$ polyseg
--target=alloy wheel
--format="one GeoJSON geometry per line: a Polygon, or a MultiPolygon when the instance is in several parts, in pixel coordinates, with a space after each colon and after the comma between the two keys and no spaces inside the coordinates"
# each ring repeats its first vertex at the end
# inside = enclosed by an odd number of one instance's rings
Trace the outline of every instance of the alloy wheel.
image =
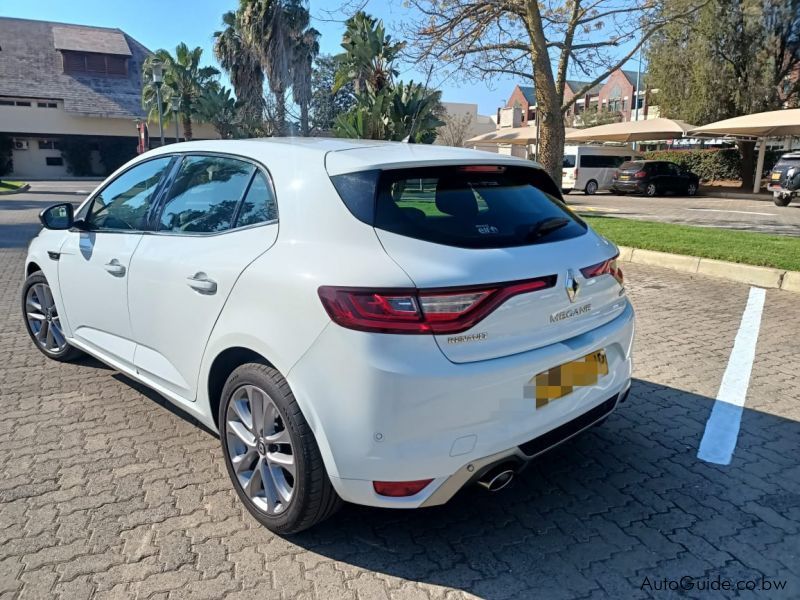
{"type": "Polygon", "coordinates": [[[65,349],[67,344],[63,331],[50,287],[45,283],[36,283],[27,290],[25,298],[25,308],[27,323],[38,345],[48,353],[57,354],[65,349]]]}
{"type": "Polygon", "coordinates": [[[230,461],[237,479],[245,494],[260,511],[273,515],[280,514],[287,509],[293,497],[296,474],[296,467],[294,451],[290,436],[277,406],[265,391],[253,385],[243,385],[234,391],[227,407],[225,430],[228,452],[230,461]]]}
{"type": "Polygon", "coordinates": [[[694,183],[690,183],[687,188],[687,192],[689,196],[693,196],[695,195],[697,191],[697,187],[694,183]]]}
{"type": "Polygon", "coordinates": [[[657,189],[655,185],[651,183],[647,186],[646,191],[647,195],[650,196],[655,196],[657,193],[657,189]]]}

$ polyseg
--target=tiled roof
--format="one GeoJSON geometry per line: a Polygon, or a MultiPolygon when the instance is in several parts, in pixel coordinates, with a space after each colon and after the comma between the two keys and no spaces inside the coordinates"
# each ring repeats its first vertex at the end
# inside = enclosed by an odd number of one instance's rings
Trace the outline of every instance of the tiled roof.
{"type": "MultiPolygon", "coordinates": [[[[620,70],[623,74],[630,83],[631,85],[635,87],[637,82],[637,71],[629,70],[620,70]]],[[[646,72],[640,72],[639,75],[639,79],[640,87],[644,88],[645,84],[646,76],[646,72]]]]}
{"type": "Polygon", "coordinates": [[[25,97],[39,99],[57,99],[63,101],[65,111],[82,115],[132,119],[145,116],[141,105],[141,67],[150,50],[120,30],[20,19],[0,18],[0,96],[25,97]],[[123,41],[128,50],[128,73],[127,77],[64,73],[61,53],[56,47],[57,43],[83,46],[68,49],[106,53],[121,54],[123,41]]]}
{"type": "Polygon", "coordinates": [[[51,27],[54,41],[54,47],[59,50],[68,50],[128,56],[132,55],[122,31],[78,26],[58,25],[51,27]]]}
{"type": "Polygon", "coordinates": [[[535,105],[536,101],[535,88],[532,86],[525,86],[519,85],[518,87],[524,96],[527,102],[531,105],[535,105]]]}
{"type": "MultiPolygon", "coordinates": [[[[591,82],[584,81],[572,80],[568,80],[564,83],[569,87],[573,94],[575,93],[591,82]]],[[[587,95],[597,95],[602,87],[604,83],[600,83],[593,86],[588,90],[587,95]]]]}

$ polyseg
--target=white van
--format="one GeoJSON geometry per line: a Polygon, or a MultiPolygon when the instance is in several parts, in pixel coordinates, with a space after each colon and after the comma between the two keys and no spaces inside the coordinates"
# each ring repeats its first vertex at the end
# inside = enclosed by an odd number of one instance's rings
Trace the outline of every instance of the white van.
{"type": "Polygon", "coordinates": [[[623,146],[603,146],[582,145],[578,146],[565,146],[562,170],[562,190],[565,194],[575,189],[581,190],[590,196],[600,190],[610,189],[613,173],[623,162],[640,158],[631,148],[623,146]]]}

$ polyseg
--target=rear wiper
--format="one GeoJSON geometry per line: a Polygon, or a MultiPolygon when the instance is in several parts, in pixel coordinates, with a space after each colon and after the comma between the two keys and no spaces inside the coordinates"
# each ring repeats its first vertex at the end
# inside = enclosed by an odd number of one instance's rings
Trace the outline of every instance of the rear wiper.
{"type": "Polygon", "coordinates": [[[527,231],[524,232],[524,236],[525,240],[536,239],[553,232],[570,224],[570,220],[563,217],[551,217],[542,220],[528,227],[527,231]]]}

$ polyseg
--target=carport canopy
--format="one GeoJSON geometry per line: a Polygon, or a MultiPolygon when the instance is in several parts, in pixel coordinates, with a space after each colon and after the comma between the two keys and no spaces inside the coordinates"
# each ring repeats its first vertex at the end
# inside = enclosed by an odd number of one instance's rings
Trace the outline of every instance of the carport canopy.
{"type": "MultiPolygon", "coordinates": [[[[509,144],[524,145],[533,144],[537,143],[536,127],[525,126],[523,127],[505,127],[476,136],[467,140],[465,144],[473,145],[484,144],[509,144]]],[[[567,133],[575,131],[573,128],[564,128],[567,133]]]]}
{"type": "Polygon", "coordinates": [[[800,108],[796,109],[786,109],[750,114],[723,120],[695,128],[690,132],[692,136],[703,137],[723,137],[760,138],[760,144],[753,192],[758,193],[760,189],[761,178],[766,150],[766,139],[772,137],[796,136],[800,135],[800,108]]]}
{"type": "Polygon", "coordinates": [[[650,119],[615,123],[575,130],[567,134],[565,138],[567,142],[582,141],[611,142],[623,142],[621,143],[644,141],[667,140],[685,137],[687,132],[695,127],[683,121],[663,118],[650,119]]]}

